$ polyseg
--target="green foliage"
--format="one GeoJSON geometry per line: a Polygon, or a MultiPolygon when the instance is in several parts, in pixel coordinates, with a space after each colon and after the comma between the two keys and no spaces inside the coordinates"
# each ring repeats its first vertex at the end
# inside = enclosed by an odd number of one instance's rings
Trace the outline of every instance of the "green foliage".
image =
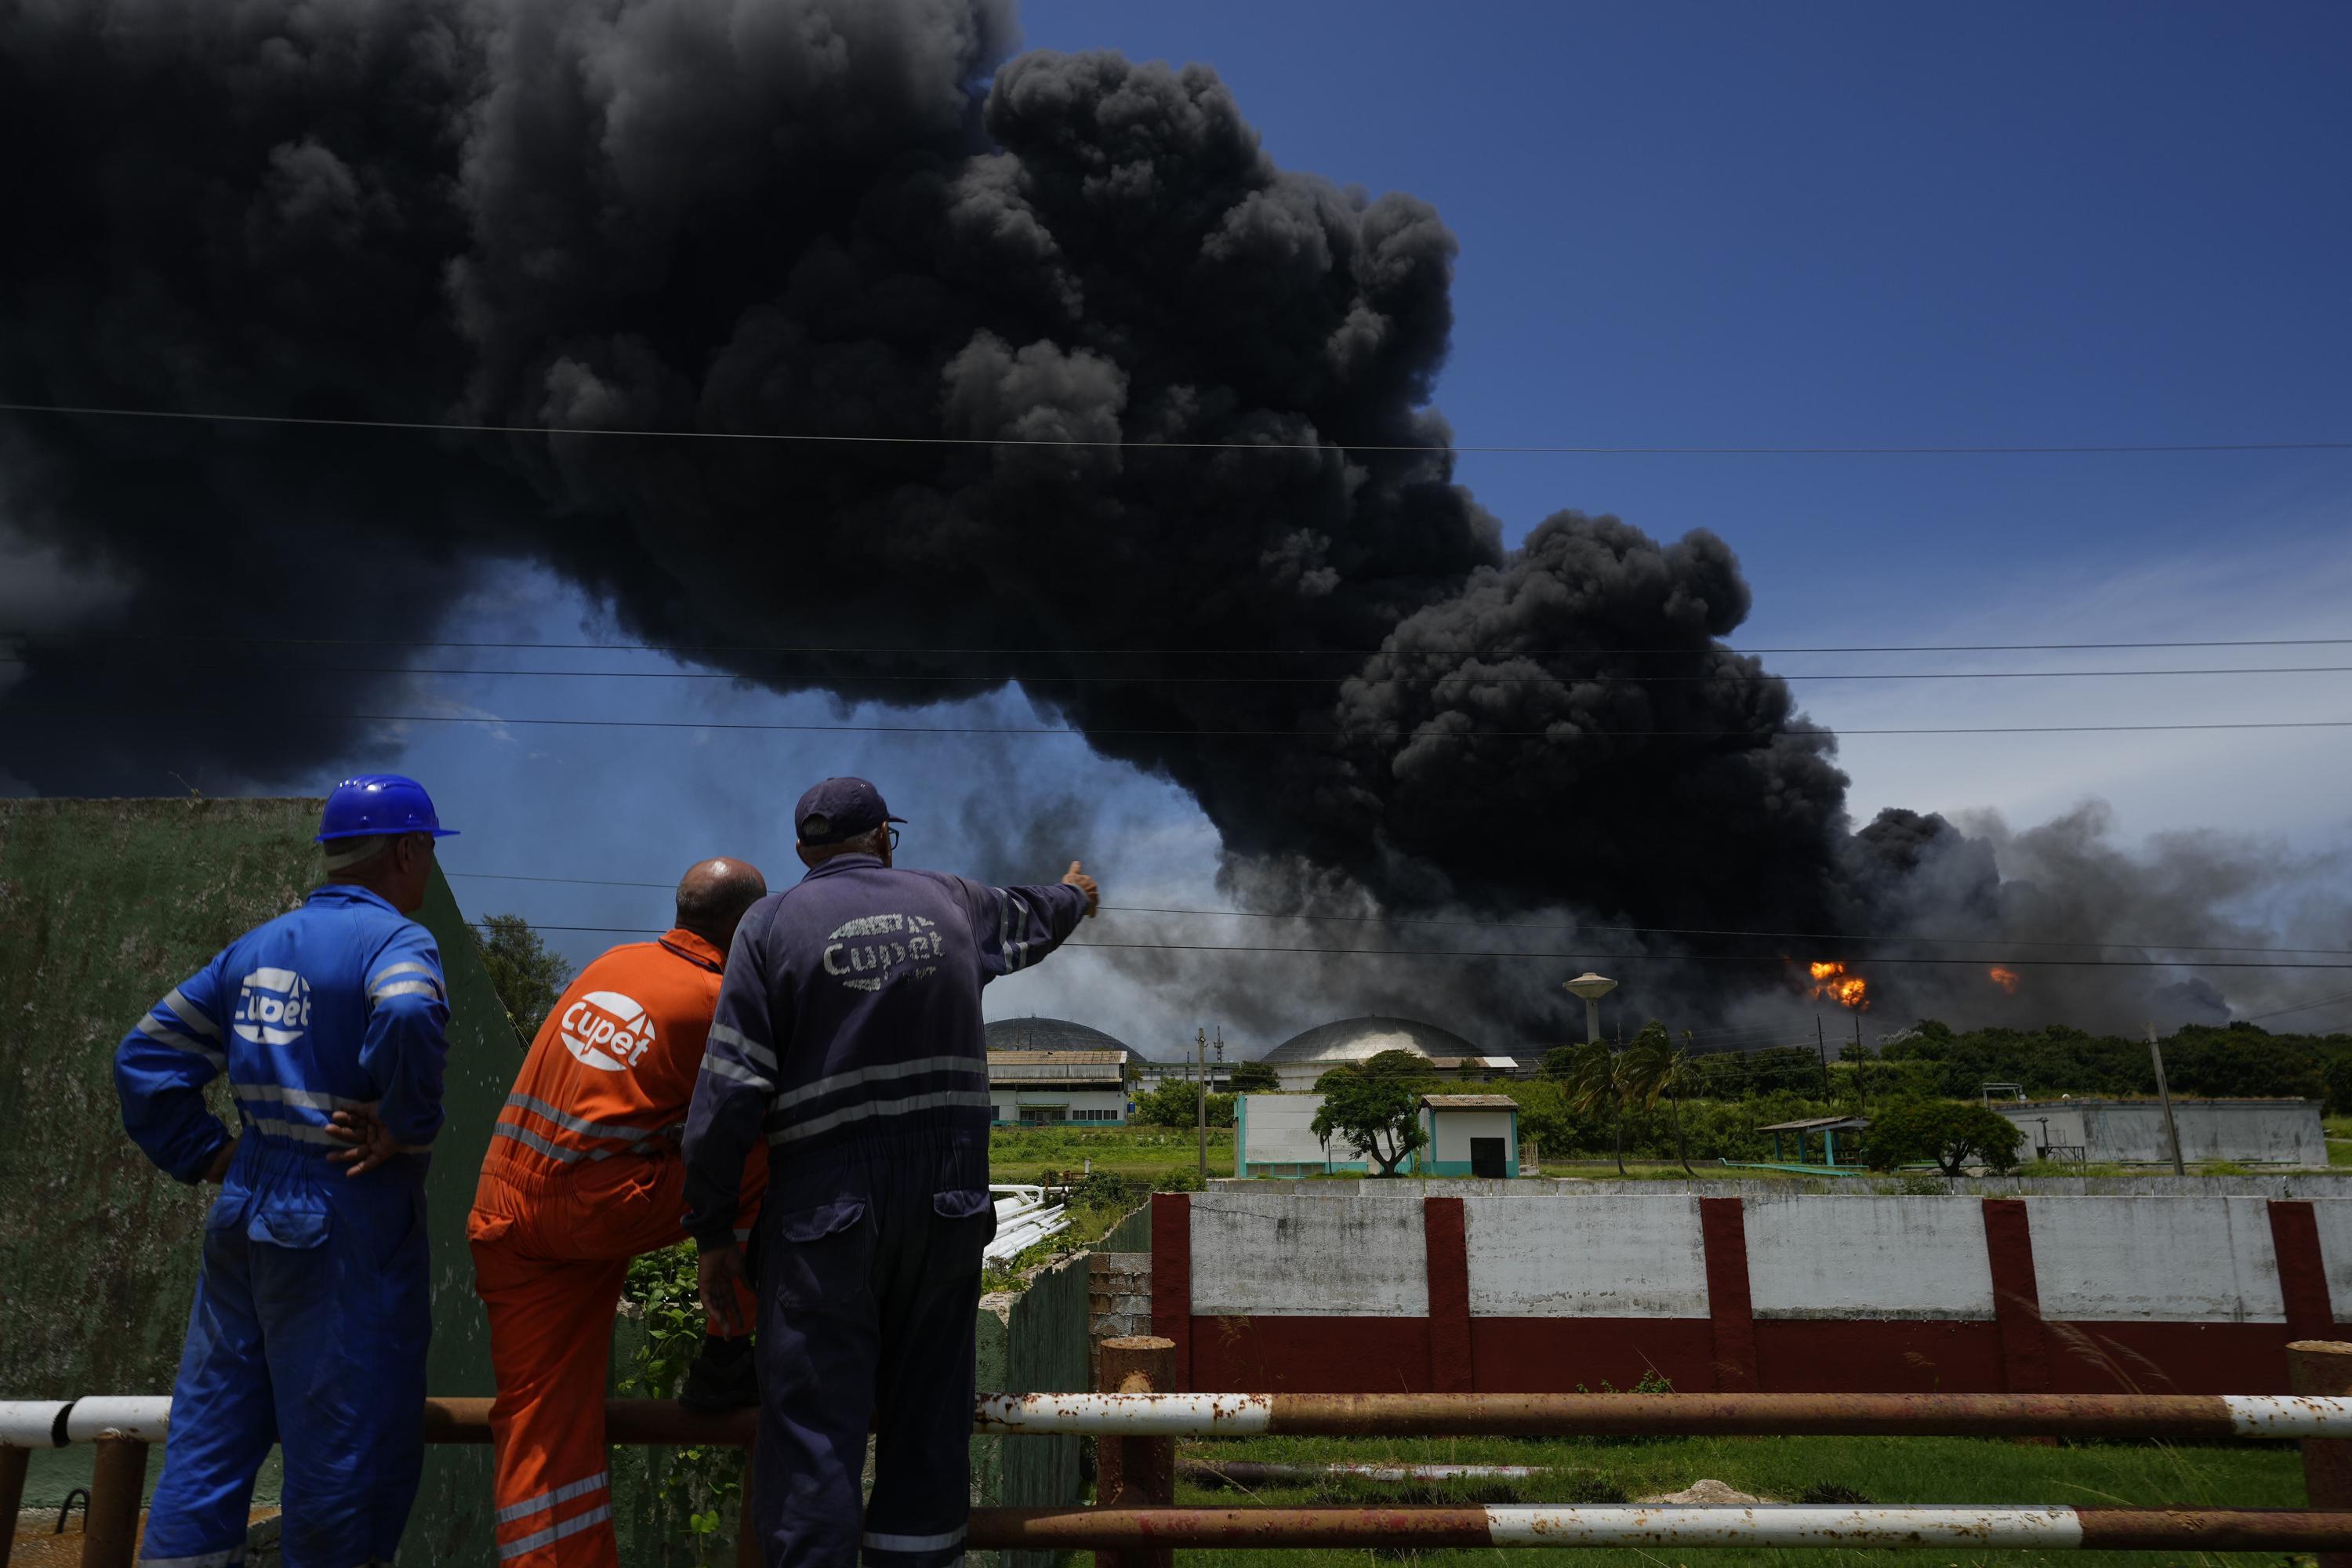
{"type": "MultiPolygon", "coordinates": [[[[1138,1098],[1132,1121],[1148,1126],[1192,1129],[1198,1127],[1199,1080],[1167,1079],[1138,1098]]],[[[1230,1128],[1234,1124],[1234,1095],[1212,1093],[1208,1097],[1208,1122],[1211,1127],[1230,1128]]]]}
{"type": "Polygon", "coordinates": [[[1425,1060],[1406,1051],[1382,1052],[1364,1062],[1339,1067],[1324,1073],[1315,1087],[1325,1097],[1309,1129],[1327,1144],[1335,1141],[1376,1163],[1380,1177],[1394,1176],[1404,1161],[1428,1141],[1419,1122],[1419,1100],[1429,1083],[1425,1060]]]}
{"type": "Polygon", "coordinates": [[[2014,1170],[2024,1132],[2015,1123],[1979,1104],[1940,1100],[1905,1100],[1874,1113],[1867,1134],[1868,1163],[1873,1170],[1889,1171],[1905,1164],[1933,1163],[1948,1176],[1962,1176],[1968,1164],[1981,1163],[1997,1173],[2014,1170]]]}
{"type": "MultiPolygon", "coordinates": [[[[2030,1031],[1992,1027],[1962,1033],[1929,1020],[1906,1038],[1887,1043],[1881,1053],[1885,1061],[1922,1063],[1933,1079],[1918,1087],[1922,1092],[1954,1099],[1976,1099],[1986,1081],[2020,1081],[2034,1098],[2053,1098],[2060,1094],[2147,1097],[2156,1093],[2153,1068],[2146,1039],[2098,1035],[2064,1026],[2048,1026],[2030,1031]]],[[[2246,1022],[2221,1026],[2186,1026],[2161,1043],[2170,1090],[2177,1096],[2221,1098],[2331,1097],[2337,1086],[2352,1091],[2352,1071],[2339,1072],[2335,1086],[2325,1078],[2327,1066],[2352,1054],[2352,1039],[2346,1037],[2277,1036],[2246,1022]]]]}
{"type": "Polygon", "coordinates": [[[1235,1093],[1276,1092],[1280,1087],[1278,1076],[1275,1068],[1263,1061],[1235,1062],[1230,1072],[1229,1087],[1235,1093]]]}
{"type": "Polygon", "coordinates": [[[467,930],[478,958],[489,976],[516,1034],[527,1047],[574,973],[567,962],[551,950],[521,916],[508,914],[486,915],[467,930]]]}
{"type": "MultiPolygon", "coordinates": [[[[698,1294],[697,1248],[689,1242],[633,1258],[623,1292],[624,1310],[637,1321],[644,1333],[618,1383],[620,1394],[674,1399],[700,1345],[706,1320],[698,1294]]],[[[736,1500],[740,1490],[741,1450],[731,1447],[695,1446],[668,1449],[669,1462],[660,1474],[663,1491],[684,1509],[689,1531],[699,1538],[719,1529],[721,1507],[736,1500]]]]}

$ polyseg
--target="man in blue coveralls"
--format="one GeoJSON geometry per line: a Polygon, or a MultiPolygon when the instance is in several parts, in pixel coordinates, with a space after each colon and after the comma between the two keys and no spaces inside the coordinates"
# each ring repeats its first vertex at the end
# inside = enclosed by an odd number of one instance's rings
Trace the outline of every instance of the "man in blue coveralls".
{"type": "Polygon", "coordinates": [[[281,1552],[288,1568],[349,1568],[392,1559],[419,1484],[428,1316],[424,1183],[429,1146],[442,1125],[446,990],[434,938],[408,917],[423,905],[441,828],[427,793],[411,779],[383,773],[344,781],[326,802],[320,833],[327,879],[301,906],[236,940],[152,1007],[117,1049],[115,1079],[127,1131],[156,1164],[183,1182],[223,1184],[205,1224],[203,1265],[173,1395],[164,1460],[140,1557],[156,1568],[214,1568],[242,1562],[255,1474],[274,1442],[283,1447],[281,1552]],[[241,1126],[234,1133],[206,1109],[203,1086],[226,1070],[241,1126]]]}
{"type": "Polygon", "coordinates": [[[686,1131],[688,1228],[698,1243],[703,1300],[724,1319],[732,1319],[745,1258],[732,1233],[747,1153],[765,1137],[772,1172],[761,1218],[757,1355],[761,1400],[751,1512],[771,1568],[866,1562],[879,1568],[941,1568],[961,1559],[968,1510],[977,1295],[983,1249],[995,1230],[987,1161],[991,1108],[980,1004],[984,984],[1043,960],[1097,906],[1097,887],[1075,860],[1058,885],[997,889],[943,873],[894,868],[895,821],[871,783],[833,777],[807,791],[793,816],[806,877],[751,908],[733,942],[686,1131]],[[877,1435],[875,1486],[861,1524],[860,1487],[869,1422],[877,1435]]]}

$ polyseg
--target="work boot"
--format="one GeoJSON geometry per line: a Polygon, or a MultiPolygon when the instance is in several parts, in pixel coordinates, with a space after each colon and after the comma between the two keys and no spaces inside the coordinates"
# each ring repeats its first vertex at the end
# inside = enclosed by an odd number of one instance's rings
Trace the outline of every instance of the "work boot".
{"type": "Polygon", "coordinates": [[[679,1404],[690,1410],[708,1412],[758,1405],[759,1398],[753,1343],[750,1337],[720,1338],[705,1333],[679,1394],[679,1404]]]}

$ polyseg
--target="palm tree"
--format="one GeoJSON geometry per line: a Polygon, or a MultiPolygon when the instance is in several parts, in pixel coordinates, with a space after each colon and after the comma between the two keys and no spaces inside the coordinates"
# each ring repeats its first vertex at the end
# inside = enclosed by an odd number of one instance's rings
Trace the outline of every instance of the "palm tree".
{"type": "Polygon", "coordinates": [[[1680,1100],[1696,1075],[1688,1047],[1675,1047],[1663,1025],[1654,1020],[1644,1026],[1624,1054],[1630,1101],[1634,1108],[1650,1111],[1662,1099],[1671,1103],[1677,1155],[1687,1175],[1693,1175],[1680,1119],[1680,1100]]]}
{"type": "Polygon", "coordinates": [[[1612,1050],[1605,1042],[1591,1041],[1570,1048],[1557,1074],[1569,1106],[1581,1115],[1607,1114],[1612,1123],[1615,1153],[1621,1177],[1626,1175],[1623,1151],[1623,1117],[1634,1081],[1630,1053],[1612,1050]]]}

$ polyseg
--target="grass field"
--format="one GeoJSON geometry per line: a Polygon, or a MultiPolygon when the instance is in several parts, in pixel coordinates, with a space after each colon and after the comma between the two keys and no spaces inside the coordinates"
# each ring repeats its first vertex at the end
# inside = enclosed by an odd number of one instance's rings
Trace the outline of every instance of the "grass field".
{"type": "MultiPolygon", "coordinates": [[[[1549,1466],[1556,1474],[1526,1481],[1442,1483],[1416,1490],[1346,1479],[1313,1488],[1258,1488],[1251,1494],[1181,1480],[1179,1502],[1234,1504],[1597,1502],[1636,1500],[1711,1479],[1773,1501],[1797,1501],[1811,1487],[1838,1486],[1883,1504],[1998,1503],[2298,1507],[2305,1502],[2299,1456],[2292,1445],[2212,1447],[2114,1443],[2049,1447],[1971,1439],[1693,1438],[1641,1442],[1421,1439],[1270,1438],[1186,1444],[1185,1458],[1290,1463],[1465,1463],[1549,1466]]],[[[1829,1568],[1829,1564],[1918,1568],[2042,1563],[2144,1567],[2162,1561],[2283,1565],[2278,1554],[2189,1554],[2169,1561],[2147,1553],[1918,1551],[1514,1551],[1418,1553],[1430,1568],[1453,1561],[1564,1568],[1829,1568]]],[[[1182,1554],[1206,1568],[1369,1568],[1388,1552],[1269,1551],[1182,1554]]]]}
{"type": "MultiPolygon", "coordinates": [[[[992,1179],[1001,1183],[1037,1182],[1045,1172],[1076,1172],[1087,1167],[1132,1176],[1152,1183],[1197,1173],[1196,1133],[1190,1129],[1119,1126],[1092,1127],[1061,1126],[997,1128],[991,1136],[992,1179]]],[[[1233,1129],[1209,1129],[1208,1170],[1211,1177],[1233,1175],[1234,1155],[1233,1129]]]]}

